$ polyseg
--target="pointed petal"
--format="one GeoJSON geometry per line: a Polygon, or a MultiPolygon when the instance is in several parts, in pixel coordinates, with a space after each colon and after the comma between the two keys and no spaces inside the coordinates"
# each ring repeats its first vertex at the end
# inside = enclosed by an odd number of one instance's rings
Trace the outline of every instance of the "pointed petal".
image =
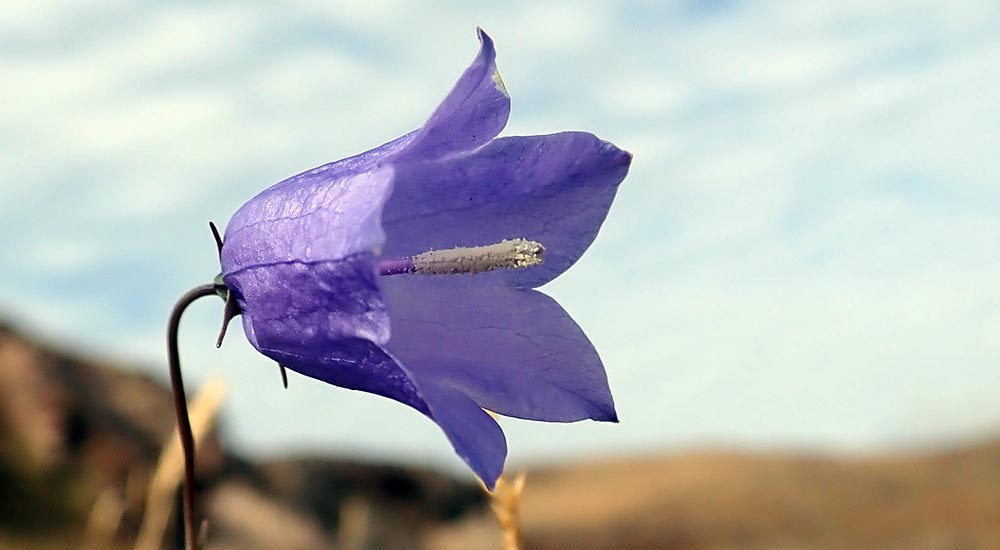
{"type": "Polygon", "coordinates": [[[521,237],[541,242],[545,247],[544,263],[527,269],[503,270],[476,276],[484,279],[519,287],[537,287],[553,279],[574,264],[593,241],[606,216],[618,187],[628,170],[632,155],[590,134],[577,132],[567,132],[553,135],[500,138],[472,153],[430,162],[397,163],[393,194],[384,206],[382,222],[387,235],[383,256],[391,258],[410,256],[427,250],[492,244],[505,239],[521,237]]]}
{"type": "Polygon", "coordinates": [[[480,29],[476,29],[482,45],[479,53],[426,123],[401,155],[400,159],[432,159],[453,153],[470,150],[480,146],[495,137],[505,127],[510,111],[510,99],[501,79],[495,63],[496,54],[492,39],[480,29]]]}
{"type": "Polygon", "coordinates": [[[502,472],[507,452],[506,438],[499,425],[478,405],[463,393],[454,389],[443,385],[418,383],[430,407],[433,419],[443,430],[458,454],[491,491],[502,472]]]}
{"type": "Polygon", "coordinates": [[[474,283],[477,276],[404,276],[381,277],[382,288],[392,320],[392,334],[386,349],[405,365],[419,387],[446,386],[462,391],[480,406],[500,414],[535,420],[566,422],[587,419],[617,421],[614,405],[604,369],[597,352],[577,325],[554,300],[537,291],[474,283]]]}
{"type": "MultiPolygon", "coordinates": [[[[376,394],[401,402],[423,413],[439,425],[458,454],[483,481],[491,489],[502,472],[507,449],[503,432],[493,419],[460,390],[448,386],[446,380],[429,379],[418,386],[409,371],[380,348],[368,340],[350,338],[323,342],[312,341],[291,347],[286,341],[281,348],[270,348],[253,343],[262,353],[291,369],[302,374],[337,386],[376,394]]],[[[253,321],[244,316],[248,334],[255,334],[260,330],[253,321]]]]}

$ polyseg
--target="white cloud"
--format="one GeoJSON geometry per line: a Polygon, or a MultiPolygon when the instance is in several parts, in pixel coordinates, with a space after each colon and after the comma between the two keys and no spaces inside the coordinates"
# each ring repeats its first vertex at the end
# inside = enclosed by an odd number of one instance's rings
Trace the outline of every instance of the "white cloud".
{"type": "MultiPolygon", "coordinates": [[[[474,27],[482,24],[497,40],[501,70],[515,100],[509,133],[590,129],[635,153],[634,166],[598,242],[580,264],[549,288],[586,329],[607,362],[624,422],[619,426],[542,426],[510,422],[516,456],[621,446],[627,448],[700,440],[864,446],[921,435],[922,418],[958,407],[971,378],[996,391],[1000,381],[987,375],[1000,357],[991,335],[999,325],[998,274],[1000,135],[991,123],[1000,109],[990,93],[1000,79],[985,68],[1000,65],[997,7],[992,2],[748,3],[708,10],[677,4],[536,2],[521,9],[456,3],[439,13],[398,2],[334,3],[302,1],[280,11],[240,4],[82,7],[79,3],[54,1],[14,6],[3,22],[4,101],[0,105],[0,229],[4,229],[1,297],[41,327],[154,363],[160,359],[163,318],[175,293],[213,276],[216,268],[204,221],[223,218],[258,190],[287,175],[385,141],[421,123],[475,52],[474,27]]],[[[269,364],[238,344],[219,352],[190,340],[192,371],[207,364],[234,380],[229,422],[242,445],[270,449],[319,441],[329,447],[392,450],[442,458],[450,452],[430,424],[392,404],[300,383],[294,394],[278,391],[269,364]],[[350,411],[387,427],[385,441],[366,438],[369,425],[338,421],[350,411]]],[[[926,431],[936,437],[952,427],[990,425],[999,411],[985,406],[926,431]]],[[[188,318],[190,332],[215,330],[215,303],[188,318]]]]}

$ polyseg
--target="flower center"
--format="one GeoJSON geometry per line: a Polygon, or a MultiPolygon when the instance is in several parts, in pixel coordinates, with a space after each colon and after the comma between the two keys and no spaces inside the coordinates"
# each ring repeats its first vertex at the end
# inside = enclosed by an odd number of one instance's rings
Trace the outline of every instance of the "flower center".
{"type": "Polygon", "coordinates": [[[379,262],[379,275],[419,274],[440,275],[463,274],[472,274],[500,269],[519,269],[541,264],[543,259],[544,248],[541,243],[521,238],[516,238],[489,245],[473,247],[460,247],[444,250],[431,250],[408,258],[383,260],[379,262]]]}

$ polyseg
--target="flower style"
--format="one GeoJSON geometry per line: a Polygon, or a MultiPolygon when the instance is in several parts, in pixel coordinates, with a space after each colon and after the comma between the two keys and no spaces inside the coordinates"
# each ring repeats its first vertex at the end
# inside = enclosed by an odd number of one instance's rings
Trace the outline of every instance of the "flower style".
{"type": "Polygon", "coordinates": [[[554,300],[532,289],[550,281],[573,265],[593,241],[629,168],[632,155],[585,132],[494,138],[506,124],[511,102],[496,67],[493,41],[480,29],[481,50],[424,127],[367,152],[304,172],[270,187],[242,206],[228,223],[221,252],[222,278],[240,309],[245,332],[253,347],[287,368],[337,386],[378,394],[411,406],[439,424],[458,454],[491,489],[502,471],[507,449],[503,431],[483,408],[501,415],[544,421],[618,420],[601,359],[582,331],[554,300]]]}

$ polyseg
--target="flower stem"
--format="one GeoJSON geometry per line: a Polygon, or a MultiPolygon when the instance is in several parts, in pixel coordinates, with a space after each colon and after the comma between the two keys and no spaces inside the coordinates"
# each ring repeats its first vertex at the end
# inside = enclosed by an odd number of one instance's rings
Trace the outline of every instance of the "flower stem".
{"type": "Polygon", "coordinates": [[[189,291],[180,298],[173,308],[169,321],[167,335],[169,369],[172,387],[175,410],[178,424],[178,432],[184,456],[185,470],[183,493],[185,544],[186,550],[197,550],[198,523],[197,518],[195,483],[195,451],[191,425],[189,419],[178,350],[178,333],[181,316],[188,306],[201,297],[216,295],[215,285],[210,284],[199,286],[189,291]]]}

